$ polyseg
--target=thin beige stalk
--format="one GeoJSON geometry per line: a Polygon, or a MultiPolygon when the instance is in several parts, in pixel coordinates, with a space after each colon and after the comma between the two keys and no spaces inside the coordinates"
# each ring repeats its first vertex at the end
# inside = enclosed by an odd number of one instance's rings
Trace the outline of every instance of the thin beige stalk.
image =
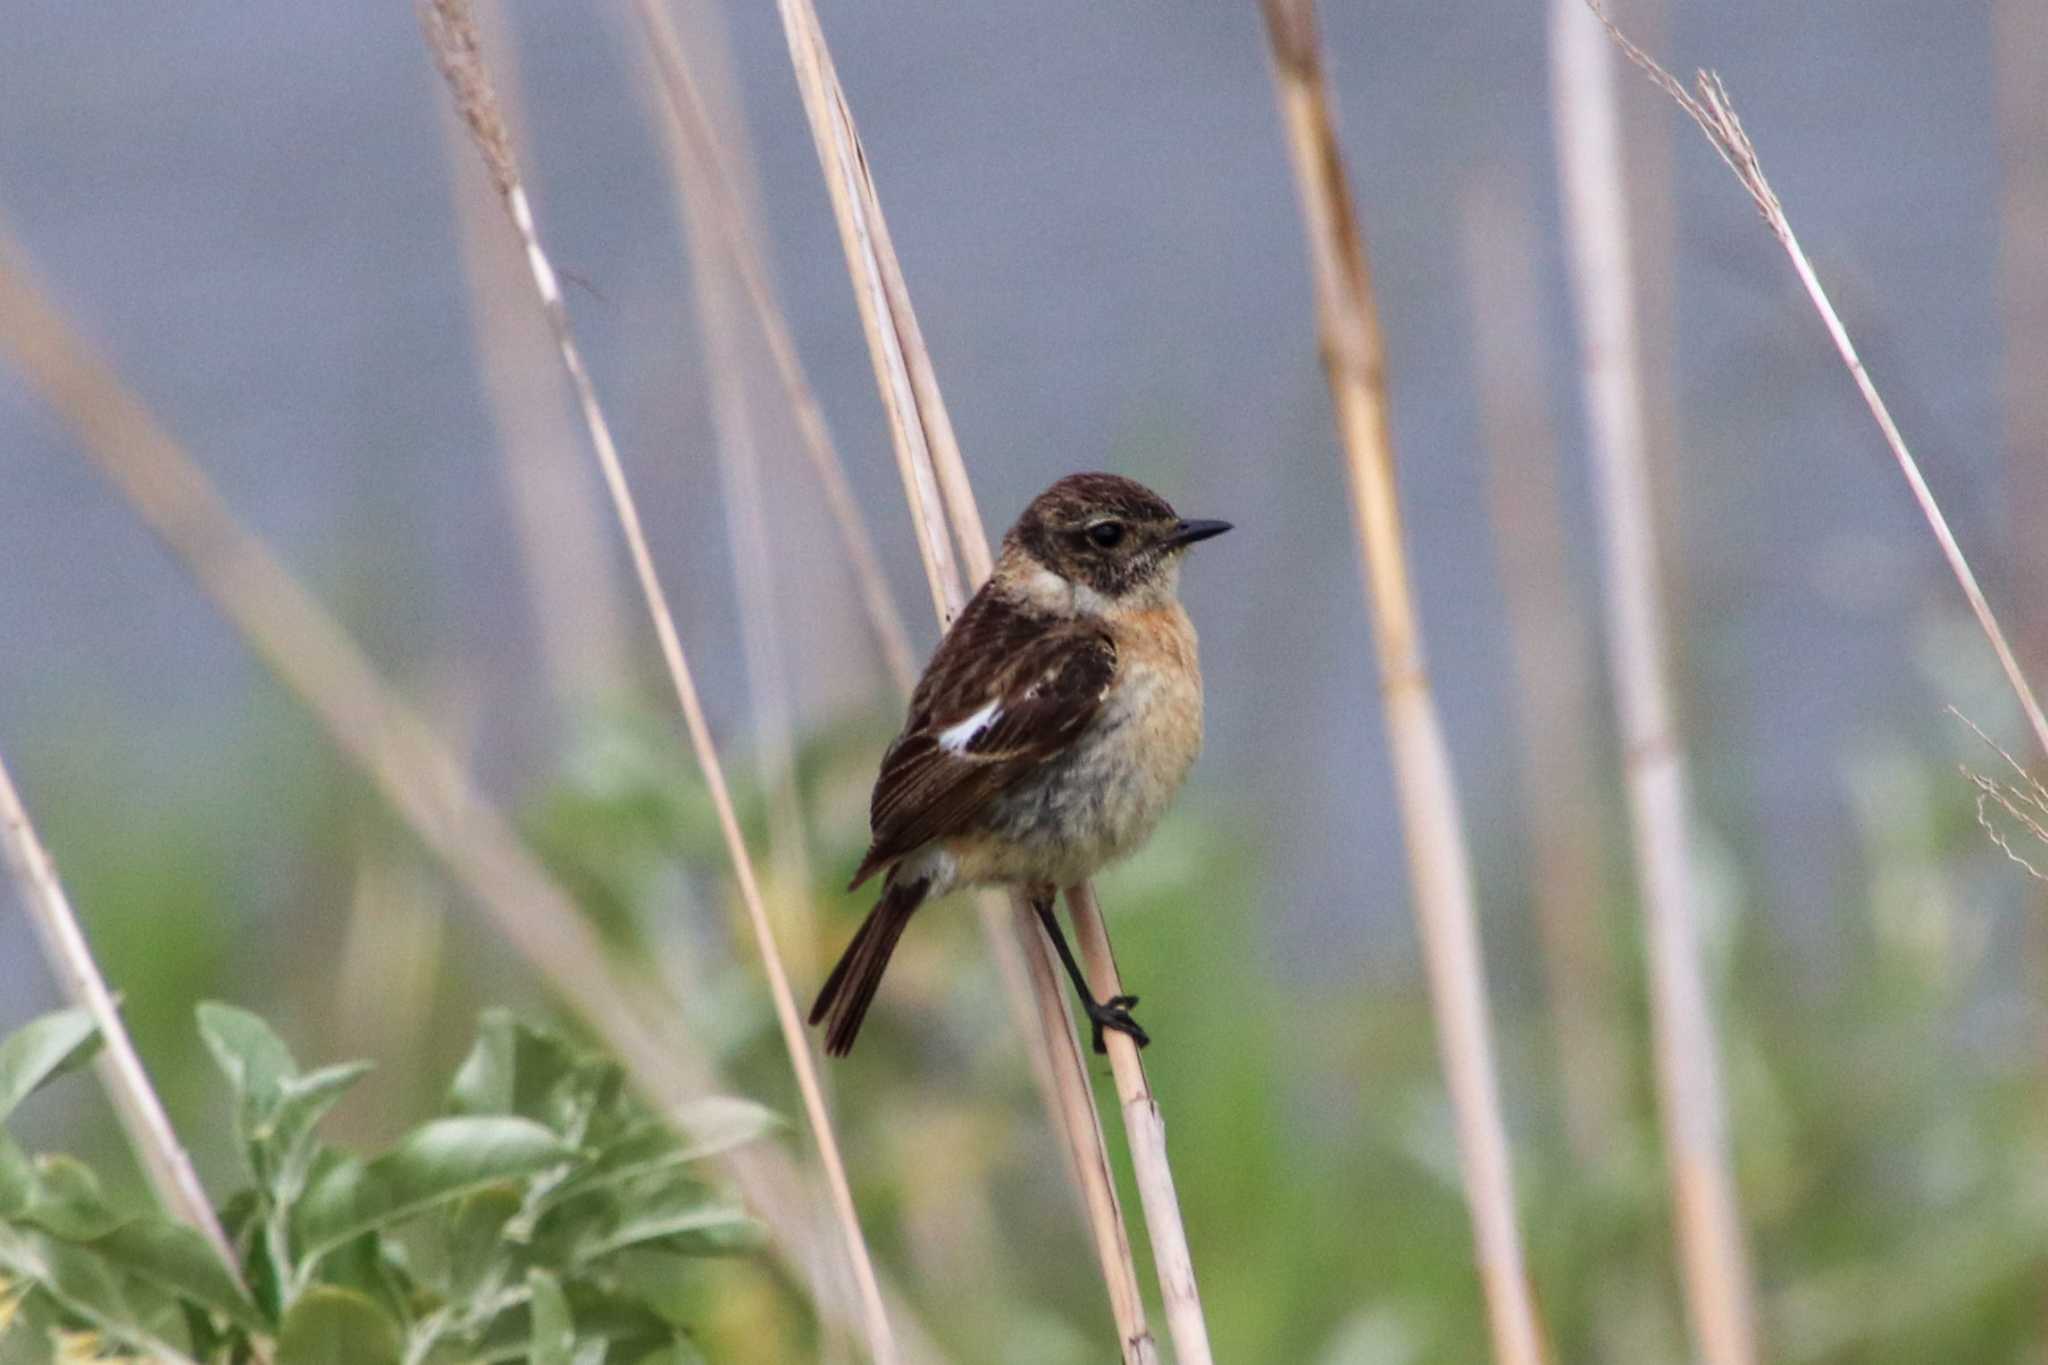
{"type": "Polygon", "coordinates": [[[1146,1323],[1145,1310],[1121,1206],[1108,1165],[1106,1140],[1091,1086],[1087,1082],[1086,1059],[1065,1000],[1066,982],[1033,915],[998,892],[982,892],[979,904],[990,932],[1012,932],[1018,945],[1017,959],[1026,966],[1031,995],[1039,1013],[1039,1026],[1050,1050],[1048,1063],[1055,1077],[1056,1118],[1066,1142],[1068,1158],[1082,1191],[1086,1213],[1111,1299],[1112,1315],[1119,1328],[1121,1355],[1128,1365],[1158,1365],[1158,1348],[1146,1323]]]}
{"type": "Polygon", "coordinates": [[[1426,673],[1398,506],[1378,325],[1363,237],[1355,217],[1324,81],[1316,17],[1311,0],[1263,0],[1276,84],[1306,229],[1324,362],[1336,409],[1376,637],[1384,705],[1418,920],[1450,1095],[1495,1356],[1504,1365],[1536,1365],[1544,1354],[1520,1242],[1508,1142],[1501,1114],[1469,862],[1449,759],[1426,673]]]}
{"type": "MultiPolygon", "coordinates": [[[[1211,1360],[1191,1252],[1179,1208],[1171,1167],[1166,1158],[1165,1124],[1137,1046],[1127,1035],[1105,1036],[1128,1139],[1133,1149],[1133,1174],[1152,1241],[1153,1255],[1177,1360],[1189,1361],[1183,1342],[1198,1343],[1202,1362],[1211,1360]]],[[[1092,886],[1086,883],[1065,889],[1065,898],[1089,981],[1098,999],[1112,999],[1124,994],[1111,943],[1092,886]]]]}
{"type": "MultiPolygon", "coordinates": [[[[1638,386],[1644,418],[1644,449],[1648,468],[1664,599],[1671,608],[1677,633],[1667,641],[1669,667],[1682,677],[1688,670],[1689,637],[1684,629],[1683,606],[1689,599],[1684,503],[1671,492],[1684,472],[1683,429],[1677,395],[1677,230],[1679,206],[1673,178],[1676,139],[1659,90],[1623,81],[1617,91],[1624,188],[1627,197],[1634,289],[1638,386]]],[[[1621,0],[1628,23],[1661,41],[1672,29],[1674,0],[1621,0]]]]}
{"type": "Polygon", "coordinates": [[[542,245],[498,115],[487,69],[483,65],[467,0],[426,0],[421,10],[429,43],[524,244],[535,283],[600,465],[691,741],[711,796],[742,899],[758,943],[777,1018],[813,1134],[858,1291],[866,1308],[867,1349],[878,1365],[892,1365],[898,1354],[809,1046],[681,640],[670,611],[608,423],[571,330],[558,279],[542,245]]]}
{"type": "Polygon", "coordinates": [[[720,238],[750,304],[797,425],[804,452],[820,480],[885,663],[899,690],[907,695],[916,682],[916,669],[903,620],[888,587],[866,521],[851,491],[844,467],[802,365],[760,247],[757,220],[730,158],[662,0],[635,0],[635,11],[648,38],[677,145],[684,194],[705,200],[698,210],[720,238]]]}
{"type": "Polygon", "coordinates": [[[1550,37],[1555,130],[1572,285],[1580,323],[1581,372],[1599,515],[1610,667],[1620,719],[1638,886],[1646,922],[1655,1068],[1685,1295],[1696,1347],[1705,1365],[1750,1365],[1757,1357],[1749,1276],[1726,1132],[1718,1050],[1699,938],[1688,846],[1686,776],[1668,675],[1634,333],[1631,261],[1611,48],[1595,15],[1579,0],[1552,0],[1550,37]]]}
{"type": "Polygon", "coordinates": [[[242,1279],[238,1259],[147,1075],[50,858],[31,822],[4,761],[0,758],[0,847],[28,914],[67,998],[91,1015],[103,1045],[96,1066],[132,1149],[166,1210],[201,1233],[239,1284],[242,1279]]]}
{"type": "Polygon", "coordinates": [[[855,295],[892,438],[936,613],[944,626],[965,602],[958,565],[946,527],[946,512],[902,338],[889,301],[885,274],[877,258],[874,216],[861,189],[867,178],[865,158],[812,8],[779,0],[785,35],[853,281],[855,295]]]}
{"type": "MultiPolygon", "coordinates": [[[[79,436],[83,452],[193,576],[267,667],[302,700],[345,758],[362,770],[381,797],[489,916],[519,954],[610,1047],[640,1092],[670,1121],[686,1128],[688,1104],[723,1088],[678,1011],[640,980],[613,967],[602,944],[569,895],[554,881],[419,714],[380,677],[348,634],[235,518],[206,476],[35,287],[12,242],[0,237],[0,348],[79,436]]],[[[740,1150],[721,1159],[788,1265],[811,1285],[814,1302],[832,1320],[860,1330],[867,1308],[832,1275],[816,1275],[814,1206],[780,1152],[740,1150]]],[[[918,1358],[936,1359],[936,1351],[920,1345],[918,1358]]]]}
{"type": "MultiPolygon", "coordinates": [[[[963,559],[977,582],[993,564],[964,464],[892,245],[860,142],[810,0],[779,0],[786,38],[827,181],[912,509],[944,622],[965,603],[964,584],[947,572],[946,514],[963,559]],[[947,504],[943,512],[933,503],[935,491],[947,504]]],[[[1212,1358],[1182,1218],[1173,1190],[1163,1124],[1131,1041],[1119,1035],[1108,1042],[1120,1084],[1135,1098],[1125,1104],[1126,1135],[1152,1242],[1170,1338],[1180,1365],[1206,1365],[1212,1358]]],[[[1096,1222],[1097,1244],[1127,1360],[1145,1358],[1153,1348],[1138,1296],[1119,1280],[1133,1274],[1124,1230],[1096,1222]]],[[[1051,988],[1066,1024],[1045,1039],[1061,1086],[1085,1085],[1071,1020],[1052,974],[1045,940],[1034,934],[1033,977],[1043,1002],[1051,988]]],[[[1084,887],[1068,903],[1096,991],[1123,994],[1100,915],[1084,887]]],[[[1069,1116],[1069,1138],[1085,1182],[1108,1179],[1098,1116],[1088,1134],[1078,1133],[1069,1116]]],[[[1089,1192],[1088,1209],[1097,1220],[1117,1207],[1089,1192]]],[[[1020,920],[1030,912],[1018,901],[1012,911],[1020,920]]]]}
{"type": "MultiPolygon", "coordinates": [[[[798,357],[788,343],[788,331],[760,261],[758,219],[749,185],[736,179],[748,164],[743,147],[736,153],[721,130],[740,126],[740,111],[720,108],[706,97],[669,14],[659,0],[637,0],[636,8],[659,75],[680,195],[720,236],[776,356],[778,374],[793,406],[814,408],[798,357]]],[[[1024,1036],[1033,1077],[1048,1112],[1057,1115],[1064,1107],[1055,1090],[1051,1061],[1039,1032],[1030,976],[1003,898],[998,894],[978,897],[981,922],[1007,1003],[1024,1036]]],[[[828,475],[828,502],[847,497],[851,515],[842,518],[856,572],[861,573],[858,547],[866,545],[866,526],[845,492],[843,467],[821,422],[806,425],[806,446],[814,469],[828,475]]],[[[903,623],[878,571],[871,576],[871,612],[890,624],[884,637],[904,641],[903,623]]],[[[901,652],[885,649],[898,693],[907,698],[916,680],[905,643],[901,652]]]]}
{"type": "Polygon", "coordinates": [[[799,918],[791,921],[800,942],[793,963],[807,979],[815,976],[816,920],[810,913],[813,878],[796,767],[795,723],[790,682],[784,662],[782,616],[761,485],[760,454],[737,339],[738,319],[723,253],[707,240],[701,216],[682,195],[692,225],[688,234],[700,334],[705,349],[728,536],[733,556],[741,642],[748,696],[755,723],[754,748],[759,781],[768,798],[769,836],[777,882],[799,918]]]}
{"type": "Polygon", "coordinates": [[[1586,0],[1612,40],[1693,119],[1750,197],[1786,254],[1864,400],[2013,691],[2040,749],[2048,755],[2048,721],[1938,504],[1799,241],[1717,74],[1703,70],[1696,73],[1694,90],[1690,91],[1609,21],[1595,0],[1586,0]]]}
{"type": "MultiPolygon", "coordinates": [[[[625,607],[594,489],[575,455],[575,435],[553,377],[554,357],[549,329],[526,300],[525,265],[518,242],[508,240],[498,221],[497,197],[452,114],[443,119],[460,258],[469,293],[471,330],[521,558],[530,588],[536,634],[551,689],[558,699],[588,704],[618,689],[629,673],[625,607]]],[[[501,0],[483,0],[485,46],[496,54],[503,26],[501,0]]],[[[516,73],[501,89],[511,144],[520,143],[516,73]]]]}
{"type": "Polygon", "coordinates": [[[1534,263],[1540,254],[1525,178],[1503,168],[1474,186],[1464,199],[1465,260],[1484,439],[1490,462],[1489,494],[1518,685],[1514,692],[1522,758],[1521,787],[1533,857],[1534,896],[1549,1010],[1554,1021],[1565,1125],[1574,1153],[1587,1169],[1599,1169],[1619,1155],[1627,1106],[1627,1061],[1619,1045],[1619,1001],[1603,906],[1604,843],[1593,759],[1591,636],[1572,581],[1558,480],[1561,463],[1548,395],[1550,345],[1543,326],[1534,263]]]}
{"type": "MultiPolygon", "coordinates": [[[[2048,536],[2040,533],[2048,521],[2048,387],[2040,378],[2048,369],[2048,7],[2035,0],[1993,0],[1992,67],[2001,169],[1998,294],[2004,323],[2004,387],[2007,544],[2013,563],[2017,646],[2026,667],[2048,668],[2048,536]]],[[[2039,931],[2044,917],[2031,918],[2039,931]]]]}
{"type": "MultiPolygon", "coordinates": [[[[2015,619],[2015,648],[2024,668],[2037,673],[2048,668],[2048,536],[2041,533],[2048,524],[2048,386],[2039,381],[2048,370],[2048,7],[2035,0],[1993,0],[1991,58],[2001,181],[1997,294],[2004,323],[2004,525],[2015,619]]],[[[2048,887],[2030,888],[2029,913],[2022,917],[2022,947],[2037,1000],[2048,982],[2048,887]]],[[[2048,1098],[2048,1020],[2036,1024],[2037,1108],[2048,1098]]],[[[1980,787],[1978,820],[2010,857],[2040,880],[2032,862],[2019,856],[1991,820],[1980,787]]]]}
{"type": "MultiPolygon", "coordinates": [[[[657,118],[666,136],[696,306],[699,338],[706,358],[727,531],[734,561],[742,652],[755,728],[756,763],[762,785],[769,797],[770,836],[777,879],[793,905],[808,910],[812,875],[796,771],[796,740],[790,684],[783,657],[783,625],[760,473],[762,456],[747,379],[749,365],[741,342],[744,320],[737,295],[737,266],[725,239],[712,222],[706,197],[691,189],[702,180],[676,119],[657,118]]],[[[795,968],[807,978],[815,974],[815,923],[806,912],[795,968]]],[[[643,64],[655,109],[664,106],[658,64],[643,64]]],[[[723,61],[719,47],[701,45],[700,59],[723,61]]]]}

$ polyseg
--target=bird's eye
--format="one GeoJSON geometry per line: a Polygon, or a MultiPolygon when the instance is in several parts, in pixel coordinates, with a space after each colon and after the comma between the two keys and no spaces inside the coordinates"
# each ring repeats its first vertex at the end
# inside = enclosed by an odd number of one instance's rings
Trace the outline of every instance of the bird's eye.
{"type": "Polygon", "coordinates": [[[1094,524],[1088,527],[1086,533],[1089,539],[1095,546],[1106,549],[1116,547],[1122,540],[1126,531],[1123,524],[1112,520],[1106,520],[1094,524]]]}

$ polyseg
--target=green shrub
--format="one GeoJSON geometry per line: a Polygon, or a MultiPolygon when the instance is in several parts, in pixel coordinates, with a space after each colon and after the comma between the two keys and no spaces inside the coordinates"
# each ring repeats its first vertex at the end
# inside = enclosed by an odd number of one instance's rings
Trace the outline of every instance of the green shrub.
{"type": "MultiPolygon", "coordinates": [[[[670,1126],[627,1091],[619,1067],[558,1037],[491,1011],[449,1091],[447,1110],[367,1160],[332,1149],[316,1135],[320,1119],[369,1068],[354,1062],[302,1072],[281,1040],[256,1016],[224,1005],[201,1005],[198,1028],[234,1090],[234,1135],[252,1180],[219,1210],[241,1265],[238,1283],[199,1233],[152,1210],[112,1207],[90,1167],[61,1153],[29,1157],[0,1127],[0,1365],[87,1360],[145,1360],[217,1365],[266,1358],[280,1365],[452,1365],[500,1361],[548,1365],[680,1365],[700,1359],[686,1320],[692,1258],[753,1248],[753,1223],[702,1177],[703,1159],[760,1136],[775,1120],[744,1100],[707,1099],[670,1126]]],[[[30,1092],[91,1058],[98,1037],[80,1010],[35,1019],[0,1045],[0,1126],[30,1092]]]]}

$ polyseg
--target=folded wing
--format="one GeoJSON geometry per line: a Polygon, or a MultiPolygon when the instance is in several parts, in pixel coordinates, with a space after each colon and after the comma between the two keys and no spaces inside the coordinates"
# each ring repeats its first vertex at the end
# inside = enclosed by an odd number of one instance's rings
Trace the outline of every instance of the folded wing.
{"type": "Polygon", "coordinates": [[[1071,745],[1100,711],[1116,669],[1116,649],[1107,632],[1084,623],[1029,617],[986,593],[977,597],[946,637],[915,694],[908,726],[886,752],[871,802],[872,844],[854,879],[854,887],[882,867],[934,839],[972,830],[982,809],[1004,789],[1071,745]]]}

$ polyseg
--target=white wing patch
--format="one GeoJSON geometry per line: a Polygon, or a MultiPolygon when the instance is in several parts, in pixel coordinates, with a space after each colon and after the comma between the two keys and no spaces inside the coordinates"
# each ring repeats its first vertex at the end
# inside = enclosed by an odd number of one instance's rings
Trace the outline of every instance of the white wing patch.
{"type": "Polygon", "coordinates": [[[963,753],[974,740],[998,719],[1001,713],[1000,700],[990,702],[961,721],[947,728],[938,735],[938,742],[942,748],[955,753],[963,753]]]}

